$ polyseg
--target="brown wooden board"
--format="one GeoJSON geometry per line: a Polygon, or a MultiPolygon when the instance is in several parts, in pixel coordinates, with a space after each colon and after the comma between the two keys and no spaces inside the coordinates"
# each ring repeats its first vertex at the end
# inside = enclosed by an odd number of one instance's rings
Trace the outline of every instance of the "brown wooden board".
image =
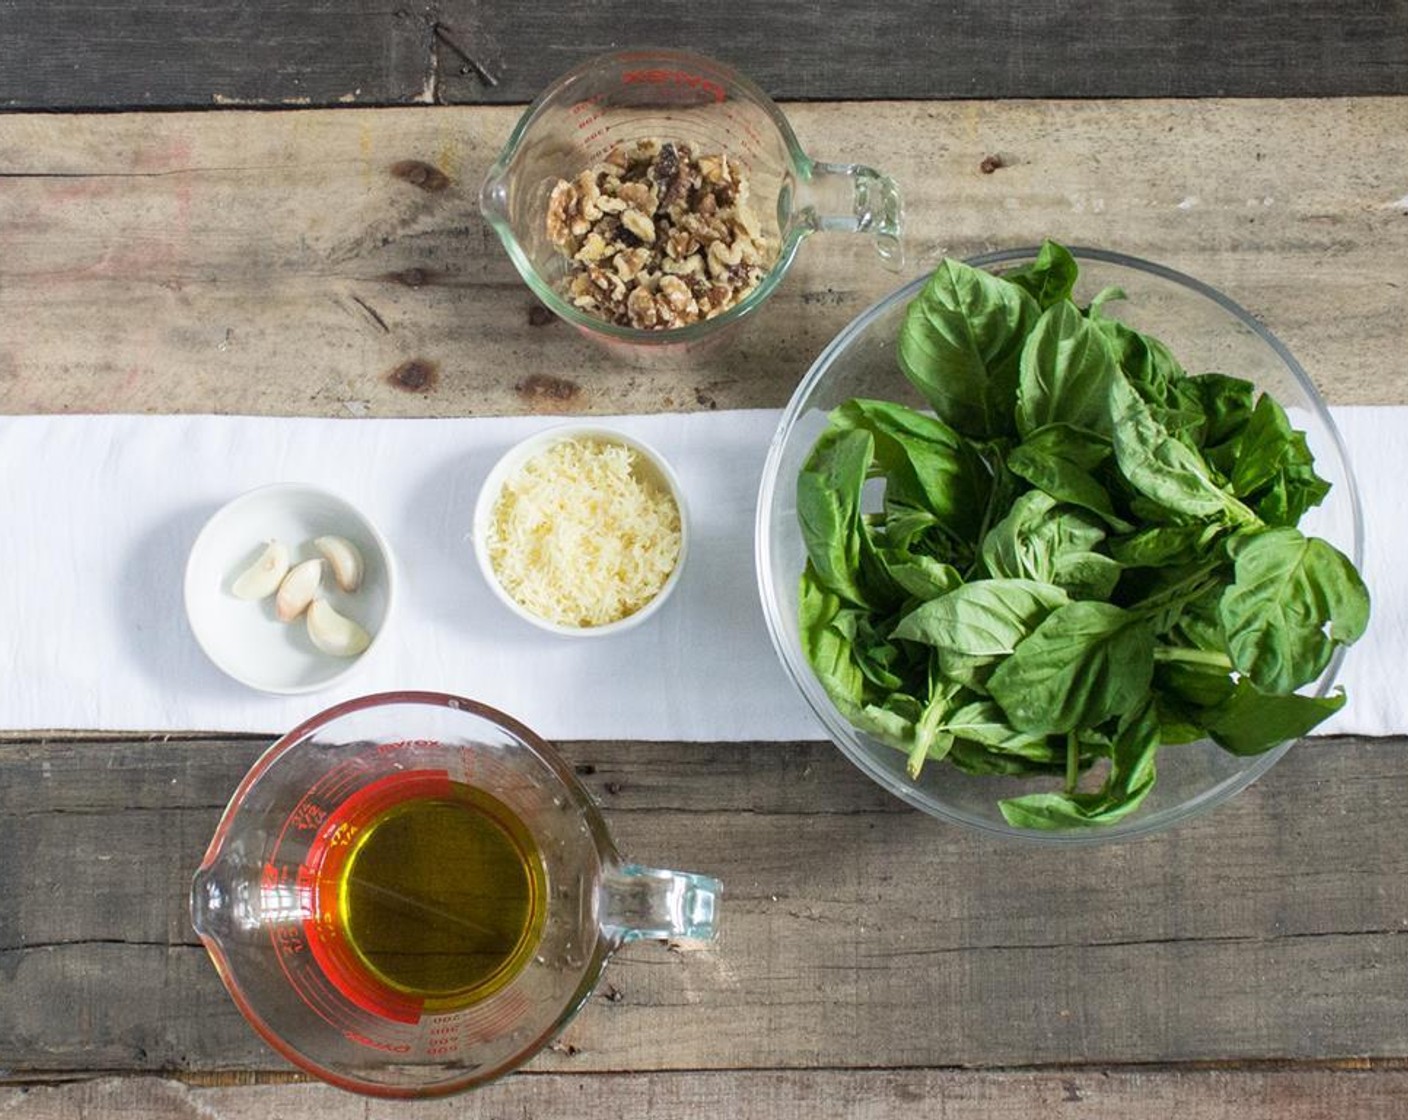
{"type": "Polygon", "coordinates": [[[472,1093],[447,1100],[415,1103],[366,1101],[318,1084],[199,1087],[151,1078],[110,1079],[65,1086],[0,1089],[0,1112],[10,1120],[84,1120],[96,1116],[129,1116],[149,1120],[403,1120],[580,1120],[585,1116],[632,1120],[703,1116],[724,1120],[814,1120],[909,1120],[920,1116],[949,1120],[1031,1120],[1038,1117],[1074,1117],[1082,1120],[1390,1120],[1408,1116],[1408,1073],[1397,1070],[1174,1071],[1077,1069],[996,1073],[945,1071],[695,1072],[594,1076],[521,1074],[472,1093]]]}
{"type": "Polygon", "coordinates": [[[203,0],[158,0],[135,6],[59,0],[0,5],[0,108],[208,107],[214,105],[405,104],[417,101],[526,103],[568,66],[603,50],[642,46],[686,47],[739,65],[775,96],[802,99],[878,99],[1307,96],[1408,92],[1408,10],[1400,0],[1347,4],[1318,0],[1252,0],[1238,5],[1205,0],[1096,1],[1084,4],[974,0],[936,6],[917,0],[873,5],[787,0],[765,4],[643,5],[614,0],[564,9],[560,4],[441,0],[435,3],[344,4],[321,0],[265,0],[240,5],[203,0]]]}
{"type": "MultiPolygon", "coordinates": [[[[1408,1058],[1402,995],[1408,984],[1408,853],[1398,821],[1408,761],[1403,740],[1315,740],[1294,750],[1265,779],[1216,812],[1149,840],[1073,852],[994,841],[917,814],[880,792],[827,745],[576,743],[565,750],[601,802],[622,850],[632,859],[718,874],[725,884],[720,941],[710,948],[673,951],[656,942],[629,946],[610,965],[599,993],[533,1070],[566,1072],[1054,1066],[1200,1062],[1330,1061],[1408,1058]]],[[[10,739],[0,751],[0,1067],[11,1077],[287,1069],[241,1020],[190,930],[185,906],[189,881],[227,796],[264,744],[256,740],[48,743],[10,739]]]]}
{"type": "Polygon", "coordinates": [[[701,356],[622,360],[541,311],[477,209],[478,187],[518,115],[506,108],[400,109],[275,113],[0,116],[0,398],[0,413],[109,411],[401,416],[623,412],[780,406],[826,342],[871,302],[950,255],[1035,244],[1045,236],[1132,253],[1190,272],[1245,305],[1283,340],[1334,404],[1408,401],[1408,179],[1408,98],[1321,101],[893,103],[788,106],[803,145],[817,158],[865,162],[895,175],[907,196],[908,259],[898,275],[885,270],[864,237],[833,233],[809,238],[776,295],[724,345],[701,356]],[[434,169],[434,191],[406,168],[434,169]]]}

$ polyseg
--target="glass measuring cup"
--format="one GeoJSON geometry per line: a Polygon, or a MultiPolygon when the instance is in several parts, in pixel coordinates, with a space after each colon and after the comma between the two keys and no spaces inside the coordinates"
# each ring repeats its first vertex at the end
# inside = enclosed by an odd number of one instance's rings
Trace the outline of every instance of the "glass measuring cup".
{"type": "Polygon", "coordinates": [[[270,1045],[301,1068],[345,1089],[386,1097],[430,1097],[469,1088],[515,1068],[551,1040],[590,995],[611,952],[627,941],[644,938],[712,939],[719,884],[713,879],[623,863],[588,792],[558,755],[526,727],[485,705],[440,693],[398,691],[351,700],[315,716],[274,743],[239,784],[193,881],[192,921],[239,1009],[270,1045]],[[358,871],[371,856],[376,831],[417,805],[451,813],[459,798],[502,851],[515,853],[524,875],[511,891],[502,875],[482,891],[467,872],[447,895],[432,897],[417,884],[380,891],[390,912],[406,917],[404,946],[358,941],[359,909],[381,903],[358,871]],[[430,982],[428,968],[468,963],[475,980],[469,986],[430,982]],[[511,909],[517,931],[488,948],[479,935],[511,909]],[[480,908],[471,922],[457,906],[466,900],[480,908]],[[444,942],[462,931],[463,945],[444,942]]]}
{"type": "Polygon", "coordinates": [[[745,317],[773,293],[790,267],[801,241],[814,231],[831,230],[871,234],[883,263],[895,271],[901,267],[902,202],[895,181],[864,165],[814,162],[801,148],[786,117],[759,87],[722,63],[681,51],[626,51],[590,58],[558,79],[525,111],[483,184],[479,205],[529,287],[554,313],[601,341],[653,346],[696,343],[745,317]],[[778,248],[776,258],[756,287],[736,305],[712,318],[668,330],[642,330],[610,323],[576,307],[560,293],[569,262],[550,241],[545,224],[552,186],[602,161],[614,145],[645,139],[689,143],[699,155],[723,151],[750,179],[750,200],[766,238],[778,248]]]}

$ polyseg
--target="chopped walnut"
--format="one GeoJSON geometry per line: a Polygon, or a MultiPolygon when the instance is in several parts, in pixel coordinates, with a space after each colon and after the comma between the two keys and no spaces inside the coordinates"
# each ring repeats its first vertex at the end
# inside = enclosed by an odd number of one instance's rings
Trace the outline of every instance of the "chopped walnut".
{"type": "Polygon", "coordinates": [[[615,255],[613,263],[618,274],[623,280],[628,282],[640,275],[650,262],[651,253],[647,248],[638,247],[621,251],[615,255]]]}
{"type": "Polygon", "coordinates": [[[656,238],[656,229],[652,220],[639,210],[631,209],[624,212],[621,217],[622,225],[643,242],[649,244],[653,243],[656,238]]]}
{"type": "Polygon", "coordinates": [[[753,292],[777,256],[776,243],[764,234],[756,214],[747,206],[748,182],[740,167],[723,152],[696,156],[689,143],[643,140],[614,146],[598,164],[556,184],[549,195],[546,226],[549,239],[569,261],[562,291],[575,306],[615,324],[646,330],[668,329],[716,317],[753,292]]]}

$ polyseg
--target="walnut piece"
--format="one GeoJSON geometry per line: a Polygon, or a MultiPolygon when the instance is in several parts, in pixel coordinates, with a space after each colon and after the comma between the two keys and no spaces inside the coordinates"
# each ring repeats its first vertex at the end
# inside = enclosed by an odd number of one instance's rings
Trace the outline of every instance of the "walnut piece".
{"type": "Polygon", "coordinates": [[[644,330],[664,330],[710,319],[736,305],[755,289],[777,257],[777,244],[765,235],[757,216],[748,205],[749,184],[742,166],[724,152],[696,155],[688,143],[651,139],[613,146],[598,164],[556,184],[549,195],[545,229],[551,242],[570,262],[561,288],[567,300],[588,313],[618,325],[644,330]]]}

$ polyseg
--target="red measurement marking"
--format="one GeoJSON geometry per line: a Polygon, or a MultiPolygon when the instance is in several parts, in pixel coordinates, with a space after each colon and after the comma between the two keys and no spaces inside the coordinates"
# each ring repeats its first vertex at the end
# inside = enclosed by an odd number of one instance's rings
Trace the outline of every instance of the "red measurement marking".
{"type": "Polygon", "coordinates": [[[675,85],[699,90],[712,96],[716,102],[721,103],[728,99],[725,90],[717,83],[698,75],[679,70],[649,69],[645,70],[625,71],[621,74],[623,84],[675,85]]]}
{"type": "Polygon", "coordinates": [[[351,1041],[382,1051],[400,1054],[408,1053],[411,1048],[410,1044],[385,1042],[373,1039],[354,1031],[346,1030],[343,1035],[351,1041]]]}
{"type": "Polygon", "coordinates": [[[261,893],[274,893],[283,888],[295,886],[294,869],[286,865],[279,865],[267,860],[262,867],[260,885],[261,893]]]}
{"type": "Polygon", "coordinates": [[[285,927],[275,928],[273,935],[279,952],[289,956],[297,956],[302,954],[308,949],[308,941],[303,931],[297,928],[285,927]]]}
{"type": "Polygon", "coordinates": [[[310,831],[316,829],[326,819],[327,811],[321,806],[305,800],[298,805],[290,815],[290,822],[294,829],[301,831],[310,831]]]}

